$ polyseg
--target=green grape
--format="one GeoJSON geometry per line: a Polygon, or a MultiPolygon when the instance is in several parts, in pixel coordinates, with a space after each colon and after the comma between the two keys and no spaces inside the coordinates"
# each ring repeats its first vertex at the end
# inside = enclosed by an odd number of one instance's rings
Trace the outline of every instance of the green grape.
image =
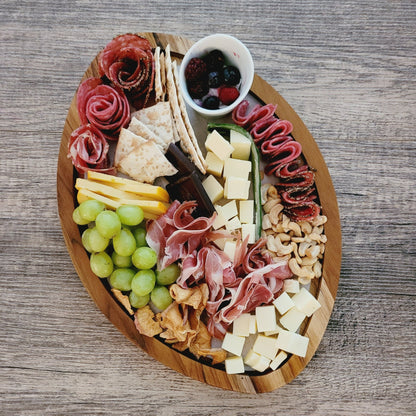
{"type": "Polygon", "coordinates": [[[100,212],[96,218],[95,222],[98,230],[102,236],[110,239],[114,237],[121,229],[121,224],[120,220],[118,216],[114,211],[109,210],[105,210],[100,212]]]}
{"type": "Polygon", "coordinates": [[[75,208],[72,214],[73,221],[77,224],[80,225],[86,225],[91,221],[82,218],[79,211],[80,211],[78,206],[77,208],[75,208]]]}
{"type": "Polygon", "coordinates": [[[102,236],[100,232],[98,231],[97,227],[94,227],[89,230],[91,230],[88,234],[88,243],[91,250],[91,252],[99,252],[104,251],[107,247],[109,243],[109,239],[102,236]]]}
{"type": "Polygon", "coordinates": [[[150,269],[156,265],[157,259],[157,255],[155,251],[149,247],[138,247],[134,252],[132,256],[132,261],[134,266],[139,269],[150,269]]]}
{"type": "Polygon", "coordinates": [[[121,291],[131,291],[131,282],[135,274],[134,270],[127,268],[120,268],[113,271],[111,275],[109,280],[112,287],[121,291]]]}
{"type": "Polygon", "coordinates": [[[92,229],[91,228],[87,228],[82,234],[82,243],[84,247],[88,252],[92,253],[93,251],[90,246],[89,240],[89,236],[91,232],[92,229]]]}
{"type": "Polygon", "coordinates": [[[128,268],[132,265],[131,256],[122,256],[113,251],[112,255],[112,259],[115,266],[121,268],[128,268]]]}
{"type": "Polygon", "coordinates": [[[124,256],[131,256],[134,252],[136,248],[136,242],[134,236],[130,230],[123,227],[117,235],[113,239],[113,247],[117,254],[124,256]]]}
{"type": "Polygon", "coordinates": [[[167,308],[172,302],[172,298],[167,287],[163,286],[155,286],[151,293],[150,297],[152,302],[157,309],[163,310],[167,308]]]}
{"type": "Polygon", "coordinates": [[[164,286],[169,285],[175,282],[180,275],[181,271],[179,267],[176,263],[173,263],[165,268],[165,269],[156,272],[156,280],[158,285],[164,286]]]}
{"type": "Polygon", "coordinates": [[[131,282],[131,287],[133,292],[138,296],[144,296],[150,293],[153,289],[155,285],[156,280],[155,273],[151,270],[142,270],[137,272],[133,278],[131,282]]]}
{"type": "Polygon", "coordinates": [[[82,219],[90,221],[95,221],[96,218],[99,213],[105,209],[105,205],[101,202],[96,200],[86,200],[79,205],[79,214],[82,219]]]}
{"type": "Polygon", "coordinates": [[[145,229],[141,227],[138,227],[134,229],[133,228],[132,233],[136,240],[136,247],[142,247],[147,246],[146,237],[146,231],[145,229]]]}
{"type": "Polygon", "coordinates": [[[116,211],[120,219],[121,223],[130,226],[135,226],[139,224],[143,221],[144,217],[143,211],[140,207],[132,205],[121,205],[116,211]]]}
{"type": "Polygon", "coordinates": [[[138,296],[135,292],[131,291],[129,295],[129,299],[131,306],[133,306],[135,308],[141,308],[147,305],[150,299],[150,294],[149,294],[142,296],[138,296]]]}
{"type": "Polygon", "coordinates": [[[94,274],[101,278],[107,277],[111,275],[113,271],[113,263],[111,257],[105,252],[95,253],[91,254],[90,259],[90,266],[94,274]]]}

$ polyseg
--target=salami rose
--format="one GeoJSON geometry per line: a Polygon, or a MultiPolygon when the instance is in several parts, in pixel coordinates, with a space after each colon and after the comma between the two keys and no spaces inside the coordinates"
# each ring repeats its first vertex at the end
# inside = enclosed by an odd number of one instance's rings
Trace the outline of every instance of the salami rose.
{"type": "Polygon", "coordinates": [[[128,99],[122,90],[119,91],[108,85],[103,84],[102,80],[98,78],[87,78],[80,86],[77,93],[77,107],[79,116],[82,124],[91,124],[101,131],[106,138],[110,140],[117,140],[122,127],[126,127],[130,120],[130,109],[128,99]]]}
{"type": "Polygon", "coordinates": [[[152,49],[148,40],[137,35],[133,34],[125,34],[117,37],[108,43],[104,49],[100,54],[98,59],[100,76],[106,76],[115,86],[124,90],[133,97],[137,98],[144,95],[146,101],[153,87],[154,67],[152,49]]]}
{"type": "Polygon", "coordinates": [[[108,155],[109,145],[102,133],[97,128],[90,124],[86,124],[81,126],[71,133],[68,149],[68,155],[72,160],[72,162],[78,173],[82,175],[89,170],[97,171],[110,174],[116,174],[115,168],[109,166],[109,160],[108,155]]]}

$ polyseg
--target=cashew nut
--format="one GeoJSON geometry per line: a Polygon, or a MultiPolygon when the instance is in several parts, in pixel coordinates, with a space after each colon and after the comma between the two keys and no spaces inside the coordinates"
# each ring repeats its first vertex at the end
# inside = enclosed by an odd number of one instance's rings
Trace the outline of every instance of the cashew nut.
{"type": "Polygon", "coordinates": [[[298,264],[295,258],[291,258],[288,263],[289,267],[293,274],[294,274],[299,277],[305,277],[309,279],[313,279],[314,275],[314,274],[310,266],[306,266],[302,267],[298,264]]]}

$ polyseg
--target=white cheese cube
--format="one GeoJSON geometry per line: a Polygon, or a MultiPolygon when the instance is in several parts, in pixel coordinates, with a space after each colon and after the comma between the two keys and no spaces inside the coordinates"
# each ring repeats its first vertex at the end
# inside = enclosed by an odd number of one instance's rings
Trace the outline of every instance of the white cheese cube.
{"type": "Polygon", "coordinates": [[[242,240],[244,241],[247,236],[249,237],[248,239],[248,243],[251,244],[255,243],[256,240],[255,235],[256,237],[255,229],[255,225],[253,224],[243,224],[241,225],[242,233],[242,240]]]}
{"type": "Polygon", "coordinates": [[[216,217],[213,222],[212,227],[216,230],[224,226],[226,226],[225,225],[227,221],[223,216],[222,214],[217,211],[217,213],[216,217]]]}
{"type": "Polygon", "coordinates": [[[235,200],[233,200],[229,202],[222,206],[220,205],[216,205],[215,207],[218,213],[219,211],[225,219],[228,220],[238,215],[237,205],[235,200]]]}
{"type": "Polygon", "coordinates": [[[220,250],[224,250],[225,244],[228,241],[233,241],[232,239],[226,238],[219,238],[215,240],[214,241],[214,242],[220,250]]]}
{"type": "Polygon", "coordinates": [[[246,200],[249,196],[250,185],[250,181],[246,180],[242,178],[230,176],[226,178],[224,188],[224,196],[229,199],[242,199],[246,200]]]}
{"type": "Polygon", "coordinates": [[[217,181],[213,175],[209,175],[202,183],[203,186],[208,195],[208,196],[213,203],[215,203],[220,200],[223,196],[224,194],[224,190],[220,183],[217,181]]]}
{"type": "Polygon", "coordinates": [[[262,306],[256,307],[256,316],[257,328],[258,332],[270,331],[275,329],[277,324],[276,319],[276,314],[275,309],[273,305],[269,305],[267,306],[262,306]]]}
{"type": "Polygon", "coordinates": [[[230,261],[234,261],[235,252],[236,250],[237,242],[232,240],[229,240],[225,242],[223,252],[229,257],[230,261]]]}
{"type": "Polygon", "coordinates": [[[279,332],[283,330],[282,326],[281,328],[278,324],[276,324],[276,328],[273,330],[269,331],[265,331],[264,334],[264,335],[269,336],[275,335],[279,333],[279,332]]]}
{"type": "Polygon", "coordinates": [[[287,279],[283,281],[283,290],[288,293],[298,293],[299,291],[300,286],[299,285],[299,281],[295,279],[287,279]]]}
{"type": "Polygon", "coordinates": [[[270,367],[272,370],[276,370],[282,363],[287,357],[287,353],[283,351],[280,351],[277,355],[275,359],[270,363],[270,367]]]}
{"type": "Polygon", "coordinates": [[[261,372],[265,371],[269,366],[271,362],[272,361],[264,356],[260,355],[260,357],[256,363],[252,366],[253,369],[258,371],[261,372]]]}
{"type": "Polygon", "coordinates": [[[288,310],[295,306],[295,304],[288,294],[284,291],[282,294],[273,301],[273,305],[274,305],[281,315],[285,314],[288,310]]]}
{"type": "Polygon", "coordinates": [[[296,308],[307,316],[310,317],[315,311],[321,307],[320,303],[314,297],[306,288],[302,287],[299,292],[292,297],[292,301],[294,302],[296,308]]]}
{"type": "Polygon", "coordinates": [[[249,333],[252,334],[256,334],[257,332],[257,323],[256,316],[254,315],[250,315],[250,320],[249,333]]]}
{"type": "Polygon", "coordinates": [[[306,356],[307,349],[309,341],[309,338],[290,331],[282,330],[278,335],[277,340],[277,344],[278,348],[283,350],[286,352],[294,354],[302,357],[306,356]]]}
{"type": "Polygon", "coordinates": [[[239,203],[239,214],[240,222],[248,224],[253,223],[254,215],[254,201],[252,200],[240,200],[239,203]]]}
{"type": "Polygon", "coordinates": [[[259,334],[258,335],[252,347],[253,351],[270,359],[270,360],[274,359],[278,351],[277,341],[277,337],[269,337],[259,334]]]}
{"type": "Polygon", "coordinates": [[[245,338],[243,337],[238,336],[231,333],[227,332],[224,338],[222,345],[222,349],[223,349],[235,355],[240,356],[241,356],[245,341],[245,338]]]}
{"type": "Polygon", "coordinates": [[[209,151],[206,156],[205,160],[207,167],[206,169],[208,173],[212,174],[216,176],[221,177],[224,165],[224,161],[219,158],[213,153],[209,151]]]}
{"type": "Polygon", "coordinates": [[[223,161],[230,157],[231,154],[234,150],[233,146],[226,140],[214,129],[207,137],[205,144],[206,150],[214,153],[217,157],[223,161]]]}
{"type": "Polygon", "coordinates": [[[244,358],[244,363],[249,366],[253,368],[254,368],[259,361],[261,356],[255,352],[251,349],[250,349],[244,358]]]}
{"type": "Polygon", "coordinates": [[[250,161],[241,160],[237,159],[229,158],[224,161],[223,178],[232,177],[239,177],[243,179],[247,180],[252,169],[252,165],[250,161]]]}
{"type": "Polygon", "coordinates": [[[226,222],[225,226],[228,231],[232,231],[237,229],[241,229],[241,224],[238,218],[238,216],[237,216],[226,222]]]}
{"type": "Polygon", "coordinates": [[[233,334],[239,336],[247,337],[250,333],[250,319],[251,315],[248,313],[243,313],[233,321],[233,334]]]}
{"type": "Polygon", "coordinates": [[[226,373],[229,374],[235,374],[244,373],[245,369],[244,368],[244,363],[242,357],[238,356],[234,357],[230,357],[225,360],[225,365],[226,373]]]}
{"type": "Polygon", "coordinates": [[[285,314],[280,318],[280,323],[288,330],[294,332],[296,332],[299,328],[306,316],[303,312],[299,311],[296,307],[292,308],[285,314]]]}
{"type": "Polygon", "coordinates": [[[248,160],[250,156],[251,150],[251,141],[246,137],[240,133],[232,130],[230,132],[230,142],[234,149],[232,153],[232,157],[238,159],[244,160],[248,160]]]}

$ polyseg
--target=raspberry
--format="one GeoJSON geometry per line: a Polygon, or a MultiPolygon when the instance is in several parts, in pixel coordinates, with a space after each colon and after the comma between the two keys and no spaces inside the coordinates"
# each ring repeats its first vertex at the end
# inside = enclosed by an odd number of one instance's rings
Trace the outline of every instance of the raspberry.
{"type": "Polygon", "coordinates": [[[207,76],[207,68],[206,64],[202,59],[198,58],[192,58],[189,62],[185,70],[185,77],[187,81],[191,82],[200,80],[207,76]]]}
{"type": "Polygon", "coordinates": [[[239,96],[240,94],[237,88],[235,87],[221,87],[219,91],[219,98],[221,102],[225,105],[229,105],[235,101],[239,96]]]}

